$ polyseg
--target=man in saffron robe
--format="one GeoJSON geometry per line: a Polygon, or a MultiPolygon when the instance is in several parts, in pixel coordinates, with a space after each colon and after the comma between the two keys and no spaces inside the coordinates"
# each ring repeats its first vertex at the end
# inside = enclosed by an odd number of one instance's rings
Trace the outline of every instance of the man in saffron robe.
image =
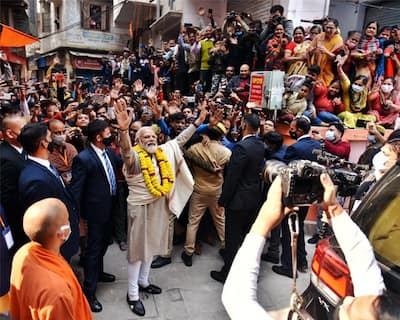
{"type": "Polygon", "coordinates": [[[17,320],[62,319],[80,320],[93,319],[89,306],[78,281],[71,268],[60,253],[60,248],[66,241],[71,233],[71,229],[66,206],[59,200],[55,198],[47,198],[31,205],[27,210],[23,219],[23,228],[31,241],[19,249],[14,258],[12,267],[10,297],[10,312],[12,319],[17,320]]]}

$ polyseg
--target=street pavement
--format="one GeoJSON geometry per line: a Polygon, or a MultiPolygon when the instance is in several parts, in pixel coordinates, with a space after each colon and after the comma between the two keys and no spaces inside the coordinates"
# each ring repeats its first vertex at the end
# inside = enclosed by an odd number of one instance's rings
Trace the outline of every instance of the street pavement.
{"type": "MultiPolygon", "coordinates": [[[[222,285],[209,277],[210,270],[219,270],[223,263],[218,251],[218,246],[213,247],[203,243],[201,256],[193,255],[193,267],[186,267],[181,260],[182,245],[174,247],[172,263],[160,269],[152,269],[150,273],[150,282],[159,286],[163,289],[162,294],[141,296],[146,312],[145,317],[139,317],[131,312],[126,302],[127,284],[127,273],[126,252],[119,251],[119,246],[115,243],[109,246],[105,259],[105,271],[116,275],[117,280],[113,283],[100,283],[96,294],[98,299],[103,304],[103,311],[94,315],[95,320],[119,320],[142,319],[167,320],[224,320],[229,318],[221,302],[222,285]]],[[[286,319],[287,311],[291,290],[292,280],[276,274],[271,270],[272,264],[262,261],[258,289],[258,298],[262,306],[271,312],[275,319],[286,319]]],[[[297,282],[300,293],[309,285],[310,272],[300,273],[297,282]]],[[[315,245],[307,245],[309,265],[315,249],[315,245]]],[[[73,265],[79,274],[80,279],[82,276],[82,269],[77,267],[77,260],[73,259],[73,265]]],[[[237,296],[240,300],[240,291],[237,296]]]]}

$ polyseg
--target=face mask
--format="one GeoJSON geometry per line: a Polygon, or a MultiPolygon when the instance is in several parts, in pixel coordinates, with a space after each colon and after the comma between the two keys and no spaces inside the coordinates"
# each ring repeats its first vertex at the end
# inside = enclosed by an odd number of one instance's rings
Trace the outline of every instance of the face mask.
{"type": "Polygon", "coordinates": [[[392,85],[388,85],[382,84],[384,85],[381,85],[382,92],[386,93],[390,93],[393,89],[393,86],[392,85]]]}
{"type": "Polygon", "coordinates": [[[376,137],[373,135],[369,134],[367,138],[369,143],[371,144],[375,144],[376,142],[376,137]]]}
{"type": "Polygon", "coordinates": [[[292,139],[297,140],[298,137],[295,131],[289,131],[289,134],[292,139]]]}
{"type": "Polygon", "coordinates": [[[325,136],[326,140],[330,141],[334,141],[336,139],[335,135],[333,131],[328,130],[327,132],[326,130],[325,136]]]}
{"type": "Polygon", "coordinates": [[[71,229],[70,225],[68,224],[69,225],[64,225],[60,227],[59,231],[60,233],[64,233],[64,231],[69,230],[68,235],[63,239],[65,243],[68,240],[72,232],[71,229]]]}
{"type": "Polygon", "coordinates": [[[66,135],[61,135],[57,136],[52,136],[52,140],[54,144],[56,144],[60,146],[63,146],[65,144],[66,140],[66,135]]]}
{"type": "Polygon", "coordinates": [[[359,93],[363,91],[363,87],[359,85],[355,84],[352,84],[352,90],[357,93],[359,93]]]}
{"type": "Polygon", "coordinates": [[[103,138],[103,142],[105,146],[110,146],[111,144],[114,140],[114,136],[110,135],[112,136],[106,137],[108,138],[103,138]]]}

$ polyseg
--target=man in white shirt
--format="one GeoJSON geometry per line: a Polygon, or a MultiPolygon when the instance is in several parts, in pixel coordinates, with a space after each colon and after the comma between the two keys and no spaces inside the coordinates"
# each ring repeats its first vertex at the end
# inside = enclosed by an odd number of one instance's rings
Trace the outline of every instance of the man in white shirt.
{"type": "MultiPolygon", "coordinates": [[[[367,238],[340,205],[337,201],[335,187],[327,174],[321,174],[321,182],[325,190],[324,195],[323,207],[331,219],[333,230],[349,266],[354,288],[355,297],[346,297],[337,310],[338,319],[358,320],[365,319],[377,320],[379,315],[385,314],[385,319],[399,319],[400,309],[400,303],[396,297],[385,292],[385,285],[378,265],[375,259],[372,248],[367,238]]],[[[259,270],[260,258],[268,232],[284,218],[284,212],[281,200],[282,196],[281,178],[277,177],[269,190],[268,197],[236,257],[226,281],[222,295],[222,301],[231,319],[243,319],[251,315],[251,319],[273,319],[257,301],[257,281],[259,270]]]]}

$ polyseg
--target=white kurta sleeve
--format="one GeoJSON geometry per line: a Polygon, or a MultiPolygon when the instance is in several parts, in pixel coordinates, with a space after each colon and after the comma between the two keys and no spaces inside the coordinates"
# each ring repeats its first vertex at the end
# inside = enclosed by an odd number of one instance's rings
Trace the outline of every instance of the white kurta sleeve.
{"type": "Polygon", "coordinates": [[[249,233],[246,237],[242,245],[235,258],[224,286],[222,296],[222,302],[231,319],[235,320],[251,318],[253,320],[268,320],[272,319],[264,309],[257,301],[257,285],[260,263],[260,259],[265,243],[265,238],[258,235],[249,233]]]}

